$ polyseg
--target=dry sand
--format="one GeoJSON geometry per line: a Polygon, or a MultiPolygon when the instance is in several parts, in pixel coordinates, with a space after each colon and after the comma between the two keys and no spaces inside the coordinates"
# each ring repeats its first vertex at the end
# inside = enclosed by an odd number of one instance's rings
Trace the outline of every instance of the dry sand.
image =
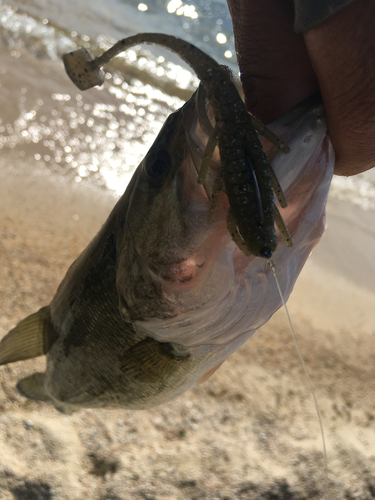
{"type": "MultiPolygon", "coordinates": [[[[292,500],[322,498],[325,482],[320,431],[311,396],[283,312],[279,312],[242,348],[236,353],[205,383],[189,391],[177,400],[149,411],[87,410],[66,417],[45,404],[28,401],[13,390],[18,379],[43,368],[45,362],[42,358],[0,367],[0,500],[88,500],[223,499],[292,500]]],[[[329,478],[325,499],[375,499],[375,263],[375,232],[374,215],[333,200],[329,204],[327,234],[306,265],[289,302],[290,312],[321,410],[327,443],[329,478]]],[[[0,338],[20,319],[48,303],[71,262],[85,246],[105,220],[115,200],[103,193],[81,185],[67,186],[67,182],[36,170],[32,175],[22,167],[11,169],[6,166],[7,158],[3,156],[0,171],[0,338]]]]}

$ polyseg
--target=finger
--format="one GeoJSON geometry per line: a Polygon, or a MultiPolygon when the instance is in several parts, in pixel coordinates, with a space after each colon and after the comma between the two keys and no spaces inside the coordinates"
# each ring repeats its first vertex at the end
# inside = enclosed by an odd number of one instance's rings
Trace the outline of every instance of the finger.
{"type": "Polygon", "coordinates": [[[375,12],[375,3],[367,0],[357,0],[305,34],[305,39],[308,52],[318,79],[327,113],[329,130],[336,154],[335,174],[343,175],[354,175],[375,166],[375,34],[374,26],[375,12]]]}
{"type": "Polygon", "coordinates": [[[294,9],[292,0],[227,0],[232,17],[237,54],[246,101],[247,108],[263,121],[268,123],[279,117],[288,110],[318,90],[318,85],[306,49],[303,36],[297,34],[293,31],[294,9]]]}

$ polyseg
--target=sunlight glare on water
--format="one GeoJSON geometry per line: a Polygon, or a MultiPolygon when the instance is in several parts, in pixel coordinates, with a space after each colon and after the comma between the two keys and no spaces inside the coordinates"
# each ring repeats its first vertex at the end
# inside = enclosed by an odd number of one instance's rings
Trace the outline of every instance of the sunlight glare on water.
{"type": "Polygon", "coordinates": [[[115,191],[118,195],[122,193],[135,168],[142,159],[171,110],[177,109],[183,103],[177,98],[166,95],[161,91],[134,79],[130,84],[107,74],[106,90],[97,90],[97,102],[92,103],[87,100],[85,94],[77,93],[71,94],[53,93],[44,101],[40,99],[33,103],[28,102],[26,88],[19,103],[19,115],[13,123],[8,123],[1,127],[0,148],[7,147],[21,149],[24,145],[31,149],[36,160],[57,165],[68,165],[74,172],[76,182],[89,177],[115,191]],[[110,103],[106,102],[106,93],[113,97],[110,103]]]}
{"type": "MultiPolygon", "coordinates": [[[[163,56],[154,57],[142,47],[135,47],[122,54],[115,62],[115,71],[106,71],[106,80],[103,87],[79,93],[66,76],[60,61],[61,54],[78,46],[90,46],[90,36],[70,34],[71,39],[60,30],[46,26],[47,20],[39,21],[6,7],[2,12],[2,38],[19,50],[11,52],[12,80],[8,71],[4,69],[0,78],[3,90],[8,86],[16,89],[12,94],[17,101],[0,117],[0,148],[3,152],[13,150],[19,158],[26,156],[36,161],[41,167],[73,177],[76,182],[88,181],[108,188],[118,195],[122,194],[136,167],[143,158],[169,114],[179,108],[197,86],[198,80],[192,72],[168,60],[163,56]],[[43,33],[42,39],[38,44],[39,54],[42,47],[44,58],[58,63],[53,71],[59,83],[39,76],[39,83],[32,85],[32,79],[27,77],[23,60],[31,49],[35,53],[35,35],[43,33]],[[177,93],[185,92],[183,101],[175,95],[171,95],[170,91],[177,93]],[[44,35],[51,41],[46,49],[44,35]],[[163,90],[163,84],[169,86],[169,93],[163,90]],[[61,38],[66,38],[67,42],[61,43],[61,38]]],[[[47,64],[33,57],[28,63],[27,71],[34,75],[47,64]]],[[[101,50],[108,48],[113,41],[101,35],[97,41],[101,50]]]]}
{"type": "MultiPolygon", "coordinates": [[[[61,63],[61,55],[79,47],[89,48],[96,54],[109,48],[116,40],[113,29],[101,22],[99,34],[95,35],[95,21],[87,26],[83,19],[73,25],[53,0],[47,5],[42,20],[0,2],[0,38],[6,56],[11,56],[12,76],[5,69],[0,79],[4,90],[8,85],[13,102],[0,118],[0,147],[3,153],[12,150],[17,157],[34,160],[41,168],[71,177],[77,182],[89,182],[109,188],[118,195],[122,193],[134,170],[146,153],[169,114],[179,108],[187,100],[199,83],[192,71],[180,65],[177,57],[171,59],[154,51],[143,45],[132,48],[118,56],[106,70],[106,80],[102,89],[95,89],[87,93],[79,93],[67,79],[61,63]],[[34,78],[43,69],[47,75],[34,78]],[[87,28],[87,34],[78,31],[87,28]],[[61,25],[52,24],[56,19],[61,25]]],[[[174,26],[178,27],[179,19],[185,18],[183,26],[188,40],[193,33],[206,32],[205,23],[211,24],[211,6],[202,4],[199,16],[198,7],[180,0],[171,0],[162,7],[174,26]]],[[[153,26],[148,14],[155,13],[155,6],[137,2],[134,6],[140,16],[145,16],[148,30],[153,26]]],[[[220,6],[217,30],[222,30],[223,19],[229,19],[220,6]]],[[[66,7],[74,12],[76,4],[68,0],[66,7]]],[[[28,12],[38,11],[32,4],[27,4],[28,12]]],[[[119,3],[116,8],[123,9],[119,3]]],[[[123,29],[126,36],[126,24],[123,29]]]]}
{"type": "MultiPolygon", "coordinates": [[[[78,182],[87,181],[108,187],[116,193],[121,194],[132,173],[149,148],[168,115],[177,109],[187,100],[198,84],[196,76],[186,66],[182,66],[178,57],[162,49],[143,45],[134,47],[119,55],[106,69],[106,80],[103,88],[79,94],[65,75],[61,61],[62,55],[79,47],[89,48],[96,54],[108,49],[120,38],[140,31],[161,31],[185,38],[204,50],[237,73],[233,34],[228,9],[224,1],[203,0],[198,3],[175,0],[149,4],[131,0],[126,5],[120,2],[111,5],[111,18],[105,9],[97,12],[94,18],[82,17],[81,12],[86,6],[89,13],[93,5],[86,0],[79,1],[66,0],[63,13],[60,2],[52,0],[43,6],[43,16],[38,18],[39,6],[31,2],[12,0],[19,8],[11,7],[0,0],[0,48],[3,59],[0,75],[1,94],[0,145],[3,154],[8,151],[25,160],[32,158],[38,165],[74,178],[78,182]],[[29,14],[21,10],[24,5],[29,14]]],[[[375,181],[374,170],[351,178],[335,177],[332,184],[332,196],[348,200],[366,210],[375,209],[375,181]]]]}

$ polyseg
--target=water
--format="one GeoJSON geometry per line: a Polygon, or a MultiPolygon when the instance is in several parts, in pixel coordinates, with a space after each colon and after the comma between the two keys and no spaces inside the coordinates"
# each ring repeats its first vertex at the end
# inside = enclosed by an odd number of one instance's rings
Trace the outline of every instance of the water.
{"type": "MultiPolygon", "coordinates": [[[[56,172],[60,175],[71,177],[76,182],[89,182],[111,189],[116,196],[122,193],[134,170],[150,146],[169,113],[179,108],[189,97],[198,83],[196,77],[174,54],[156,47],[140,46],[128,51],[108,67],[105,84],[102,89],[94,89],[83,93],[76,90],[65,74],[60,57],[66,52],[81,46],[89,48],[97,55],[119,39],[142,31],[163,32],[182,37],[198,46],[237,73],[232,26],[225,0],[195,0],[191,2],[180,0],[108,0],[67,0],[63,2],[55,0],[18,1],[0,2],[0,48],[2,60],[0,71],[0,103],[2,112],[0,118],[0,137],[1,159],[17,168],[27,168],[34,172],[56,172]]],[[[375,173],[371,171],[351,178],[335,178],[332,187],[332,196],[347,200],[366,209],[375,209],[375,173]]]]}

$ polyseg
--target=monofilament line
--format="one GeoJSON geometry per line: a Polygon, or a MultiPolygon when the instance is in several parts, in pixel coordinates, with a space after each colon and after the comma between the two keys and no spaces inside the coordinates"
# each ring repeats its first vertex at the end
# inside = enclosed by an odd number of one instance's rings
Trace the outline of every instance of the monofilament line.
{"type": "Polygon", "coordinates": [[[308,370],[301,352],[293,326],[291,320],[288,309],[285,302],[277,277],[276,272],[275,265],[272,259],[268,259],[267,261],[271,268],[272,269],[275,280],[287,318],[292,336],[304,371],[306,376],[311,394],[315,405],[316,411],[318,417],[321,434],[322,438],[324,459],[325,467],[326,485],[325,489],[327,493],[329,479],[328,476],[328,461],[327,454],[325,437],[321,415],[315,393],[308,370]]]}

